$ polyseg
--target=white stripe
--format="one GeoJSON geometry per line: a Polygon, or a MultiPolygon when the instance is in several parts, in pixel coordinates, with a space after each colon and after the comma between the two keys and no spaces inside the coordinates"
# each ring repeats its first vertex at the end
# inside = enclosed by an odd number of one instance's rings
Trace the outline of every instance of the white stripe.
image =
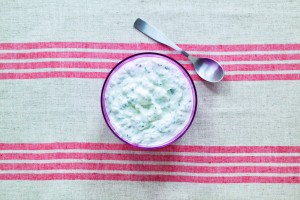
{"type": "Polygon", "coordinates": [[[276,60],[270,61],[266,60],[268,61],[262,60],[264,61],[221,61],[218,63],[223,64],[299,64],[300,62],[300,60],[276,60]]]}
{"type": "Polygon", "coordinates": [[[86,170],[82,169],[74,170],[59,170],[55,169],[57,170],[6,170],[0,171],[0,174],[43,174],[64,173],[90,173],[111,174],[129,174],[150,175],[171,175],[186,176],[190,176],[195,177],[193,176],[202,177],[232,177],[247,176],[251,176],[278,177],[284,177],[299,176],[299,174],[297,173],[200,173],[178,172],[171,172],[163,171],[165,172],[157,171],[137,171],[115,170],[86,170]]]}
{"type": "MultiPolygon", "coordinates": [[[[27,53],[46,52],[77,52],[84,53],[88,52],[101,53],[118,53],[133,54],[145,52],[151,52],[165,54],[180,54],[180,53],[174,50],[136,50],[108,49],[99,49],[81,48],[46,48],[42,49],[25,49],[17,50],[19,49],[9,50],[0,50],[0,54],[3,53],[27,53]]],[[[300,53],[300,51],[298,51],[294,50],[296,51],[291,51],[291,53],[300,53]]],[[[199,51],[189,51],[197,54],[201,52],[199,51]]],[[[203,52],[202,50],[202,53],[209,53],[207,52],[203,52]]],[[[213,53],[213,54],[218,52],[210,52],[213,53]]],[[[286,51],[282,51],[283,54],[286,51]]],[[[233,52],[232,52],[233,54],[235,53],[233,52]]]]}
{"type": "Polygon", "coordinates": [[[94,69],[88,68],[41,68],[37,69],[16,69],[18,70],[10,69],[0,70],[0,73],[26,73],[43,72],[78,72],[105,72],[107,73],[111,71],[111,69],[107,68],[94,69]]]}
{"type": "Polygon", "coordinates": [[[300,74],[300,69],[298,70],[284,70],[268,71],[258,71],[260,70],[254,71],[230,71],[226,72],[227,75],[231,75],[244,74],[300,74]]]}
{"type": "Polygon", "coordinates": [[[171,155],[192,156],[242,156],[300,156],[300,153],[210,153],[188,152],[168,152],[146,151],[138,151],[116,150],[94,150],[84,149],[80,150],[76,149],[68,149],[60,150],[62,149],[57,149],[55,150],[0,150],[0,154],[11,153],[20,153],[37,154],[42,153],[40,154],[47,153],[97,153],[114,154],[118,154],[145,155],[171,155]]]}
{"type": "MultiPolygon", "coordinates": [[[[100,59],[92,58],[94,59],[90,58],[40,58],[38,59],[0,59],[0,63],[30,63],[47,62],[52,62],[50,61],[56,62],[54,61],[61,62],[65,62],[63,61],[72,62],[113,62],[117,63],[121,61],[121,59],[106,59],[98,58],[100,59]]],[[[186,61],[187,63],[189,62],[187,61],[186,61]]]]}
{"type": "MultiPolygon", "coordinates": [[[[0,59],[0,63],[32,63],[57,61],[58,62],[68,61],[71,62],[113,62],[117,63],[121,61],[121,59],[106,59],[98,58],[100,59],[94,58],[38,58],[34,59],[0,59]]],[[[264,61],[219,61],[220,64],[299,64],[300,60],[275,60],[271,61],[267,60],[262,60],[264,61]]],[[[190,64],[191,62],[187,60],[177,60],[179,63],[184,64],[190,64]]]]}
{"type": "MultiPolygon", "coordinates": [[[[258,71],[227,71],[225,72],[225,76],[228,75],[235,75],[242,74],[240,75],[256,74],[300,74],[300,70],[284,70],[268,71],[262,71],[256,70],[258,71]]],[[[198,74],[194,71],[188,71],[190,75],[191,74],[198,74]]]]}
{"type": "Polygon", "coordinates": [[[20,163],[18,164],[27,163],[79,163],[103,163],[108,164],[106,163],[115,164],[133,164],[154,165],[165,165],[186,166],[200,166],[212,167],[214,166],[223,167],[230,166],[228,167],[237,166],[263,166],[272,167],[270,166],[277,167],[300,167],[300,163],[196,163],[182,162],[150,161],[141,161],[119,160],[97,160],[89,159],[91,160],[83,159],[64,159],[42,160],[23,160],[19,159],[21,160],[0,160],[0,164],[6,164],[15,163],[13,164],[20,163]]]}
{"type": "MultiPolygon", "coordinates": [[[[165,54],[180,54],[179,52],[169,49],[171,50],[134,50],[112,49],[102,49],[80,48],[44,48],[42,49],[25,49],[17,50],[19,49],[9,50],[0,50],[0,54],[3,53],[25,53],[46,52],[92,52],[113,53],[129,53],[134,54],[144,52],[153,52],[165,54]]],[[[189,51],[187,50],[188,53],[193,55],[194,54],[215,55],[250,55],[257,54],[261,55],[278,54],[299,54],[300,50],[277,50],[271,51],[273,50],[263,51],[233,51],[229,52],[203,51],[189,51]]]]}
{"type": "MultiPolygon", "coordinates": [[[[0,70],[0,73],[28,73],[47,72],[102,72],[107,73],[111,71],[111,69],[107,69],[103,68],[99,69],[83,68],[40,68],[38,69],[19,69],[13,70],[15,69],[10,69],[0,70]]],[[[300,74],[300,70],[287,70],[267,71],[261,71],[257,70],[259,71],[231,71],[225,72],[225,75],[230,75],[245,74],[300,74]]],[[[198,74],[194,71],[192,70],[188,70],[189,74],[193,75],[194,74],[198,74]]]]}

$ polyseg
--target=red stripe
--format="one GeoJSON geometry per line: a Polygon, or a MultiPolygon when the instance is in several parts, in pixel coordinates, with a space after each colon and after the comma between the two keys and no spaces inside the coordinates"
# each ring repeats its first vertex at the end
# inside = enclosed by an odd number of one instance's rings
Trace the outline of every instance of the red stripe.
{"type": "MultiPolygon", "coordinates": [[[[283,80],[300,80],[300,74],[238,74],[234,75],[225,75],[223,80],[221,81],[264,81],[283,80]]],[[[191,75],[191,76],[194,81],[202,81],[202,79],[197,75],[195,74],[191,75]]]]}
{"type": "MultiPolygon", "coordinates": [[[[184,152],[207,153],[300,153],[300,146],[202,146],[180,145],[171,145],[160,149],[154,150],[160,152],[184,152]]],[[[126,144],[106,143],[87,143],[71,142],[69,143],[0,143],[0,150],[58,150],[71,149],[94,150],[130,150],[141,151],[140,149],[134,148],[126,144]]]]}
{"type": "Polygon", "coordinates": [[[268,166],[222,166],[190,166],[168,165],[157,165],[135,164],[123,164],[101,163],[16,163],[7,163],[5,164],[0,164],[0,170],[114,170],[137,171],[149,171],[172,172],[176,172],[199,173],[300,173],[300,167],[296,166],[286,166],[282,167],[268,166]]]}
{"type": "MultiPolygon", "coordinates": [[[[0,59],[27,59],[50,58],[76,58],[109,59],[123,59],[132,55],[132,53],[117,53],[95,52],[32,52],[30,53],[4,53],[0,54],[0,59]]],[[[218,61],[262,61],[269,60],[267,61],[286,60],[300,60],[300,54],[262,54],[264,55],[256,54],[234,55],[204,55],[199,54],[194,56],[203,57],[208,57],[214,59],[218,61]]],[[[187,58],[182,55],[178,54],[166,54],[176,60],[187,60],[187,58]]]]}
{"type": "Polygon", "coordinates": [[[101,153],[36,153],[38,154],[30,153],[6,153],[1,155],[1,160],[40,160],[63,159],[77,159],[100,160],[121,160],[144,161],[151,161],[174,162],[181,162],[204,163],[300,163],[300,156],[192,156],[170,155],[160,155],[138,154],[133,154],[101,153]]]}
{"type": "MultiPolygon", "coordinates": [[[[218,61],[268,61],[287,60],[299,60],[300,58],[300,54],[257,54],[236,55],[203,55],[199,54],[194,56],[201,57],[208,57],[214,59],[218,61]]],[[[173,57],[177,59],[180,59],[181,56],[171,55],[171,57],[173,57]]]]}
{"type": "MultiPolygon", "coordinates": [[[[54,48],[81,48],[104,49],[114,49],[137,50],[171,50],[167,47],[156,43],[120,43],[88,42],[33,42],[31,43],[0,43],[0,49],[4,50],[21,49],[31,49],[54,48]]],[[[187,50],[198,51],[215,51],[219,52],[224,51],[224,52],[231,51],[264,51],[287,50],[300,50],[300,44],[239,44],[217,45],[191,44],[177,44],[181,47],[187,50]]]]}
{"type": "Polygon", "coordinates": [[[245,81],[243,80],[252,81],[263,81],[270,80],[268,81],[277,80],[300,80],[300,74],[246,74],[248,75],[241,74],[237,75],[225,75],[223,81],[245,81]]]}
{"type": "Polygon", "coordinates": [[[282,177],[274,177],[252,176],[224,177],[209,177],[189,176],[167,175],[149,175],[127,174],[118,174],[86,173],[52,173],[50,174],[0,174],[0,180],[104,180],[127,181],[143,181],[166,182],[182,182],[205,183],[300,183],[300,176],[282,177]]]}
{"type": "MultiPolygon", "coordinates": [[[[270,71],[289,70],[300,70],[300,64],[223,64],[222,67],[224,68],[225,72],[228,71],[270,71]]],[[[182,64],[186,70],[194,70],[194,66],[191,64],[182,64]]],[[[2,66],[0,62],[0,70],[2,66]]]]}
{"type": "Polygon", "coordinates": [[[131,53],[119,53],[93,52],[33,52],[31,53],[4,53],[0,54],[0,59],[28,59],[47,58],[87,58],[116,59],[123,59],[132,55],[131,53]]]}
{"type": "MultiPolygon", "coordinates": [[[[111,69],[118,63],[116,62],[80,62],[76,61],[70,62],[65,61],[67,62],[53,61],[55,62],[46,62],[24,63],[0,63],[0,69],[29,69],[52,68],[78,68],[99,69],[111,69]]],[[[223,66],[225,71],[263,71],[284,70],[300,70],[300,64],[227,64],[223,65],[221,66],[223,66]]],[[[192,64],[183,64],[184,67],[188,70],[194,70],[194,68],[192,64]]]]}
{"type": "Polygon", "coordinates": [[[100,78],[106,78],[108,74],[109,73],[103,72],[70,72],[66,71],[64,72],[44,72],[24,73],[0,73],[0,79],[32,79],[51,78],[100,78]]]}
{"type": "MultiPolygon", "coordinates": [[[[222,65],[225,71],[268,71],[285,70],[300,70],[300,64],[227,64],[223,65],[222,65]]],[[[1,69],[1,64],[0,67],[1,69]]],[[[191,66],[193,67],[192,64],[191,66]]]]}
{"type": "MultiPolygon", "coordinates": [[[[225,75],[223,81],[265,81],[270,80],[268,81],[277,80],[300,80],[300,74],[238,74],[236,75],[225,75]]],[[[191,75],[193,80],[196,81],[202,81],[202,79],[197,75],[191,75]]]]}
{"type": "Polygon", "coordinates": [[[0,69],[32,69],[51,68],[79,68],[98,69],[111,69],[118,63],[116,62],[82,62],[78,61],[64,62],[57,61],[51,62],[52,61],[48,62],[44,62],[26,63],[0,63],[0,69]]]}
{"type": "MultiPolygon", "coordinates": [[[[54,72],[44,72],[22,73],[0,73],[0,79],[31,79],[54,78],[95,78],[102,79],[107,77],[108,73],[106,72],[76,72],[64,71],[62,72],[56,71],[54,72]]],[[[261,81],[266,80],[264,81],[271,80],[300,80],[300,74],[238,74],[236,75],[225,75],[223,81],[261,81]]],[[[195,74],[191,75],[191,76],[194,81],[202,81],[202,79],[197,75],[195,74]]]]}

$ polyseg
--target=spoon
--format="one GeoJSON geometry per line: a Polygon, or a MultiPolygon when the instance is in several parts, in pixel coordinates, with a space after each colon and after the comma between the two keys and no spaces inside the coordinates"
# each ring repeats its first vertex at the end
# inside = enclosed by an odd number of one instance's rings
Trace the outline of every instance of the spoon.
{"type": "Polygon", "coordinates": [[[187,52],[183,50],[179,47],[156,28],[143,20],[139,18],[135,21],[134,26],[135,28],[149,37],[156,41],[172,48],[176,50],[185,56],[193,63],[195,70],[200,77],[205,80],[209,82],[218,82],[222,80],[224,76],[224,71],[221,65],[212,59],[208,58],[197,58],[188,54],[187,52]]]}

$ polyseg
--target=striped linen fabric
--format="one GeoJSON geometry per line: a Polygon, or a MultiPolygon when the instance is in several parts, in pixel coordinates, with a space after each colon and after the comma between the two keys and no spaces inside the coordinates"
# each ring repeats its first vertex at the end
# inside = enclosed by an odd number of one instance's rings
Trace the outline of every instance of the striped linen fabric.
{"type": "MultiPolygon", "coordinates": [[[[300,146],[239,146],[228,146],[174,145],[154,151],[141,151],[124,144],[118,144],[114,139],[112,143],[94,142],[36,142],[16,143],[12,141],[0,144],[1,159],[0,166],[0,180],[24,180],[28,181],[47,180],[86,180],[97,181],[101,180],[120,181],[165,182],[177,182],[210,184],[231,183],[276,183],[295,184],[300,183],[300,146]]],[[[97,43],[75,42],[38,42],[36,43],[2,43],[0,57],[0,80],[5,81],[12,81],[34,79],[38,82],[44,79],[75,79],[95,79],[102,83],[109,72],[120,60],[134,53],[152,51],[163,53],[179,61],[188,70],[196,84],[197,90],[202,81],[193,71],[193,67],[184,57],[162,45],[146,43],[139,44],[129,43],[97,43]]],[[[300,65],[297,60],[299,60],[300,44],[228,45],[200,45],[180,44],[186,49],[200,56],[208,56],[220,60],[226,71],[224,82],[232,82],[275,81],[292,81],[300,79],[300,65]]],[[[99,92],[94,94],[97,99],[102,85],[97,86],[99,92]]],[[[114,137],[109,131],[105,131],[106,136],[114,137]]],[[[99,107],[95,107],[93,112],[100,113],[99,107]]],[[[201,109],[197,114],[196,122],[200,117],[201,109]]],[[[2,130],[11,128],[2,125],[2,130]]],[[[2,116],[6,113],[2,111],[2,116]]],[[[105,126],[103,121],[101,126],[105,126]]],[[[5,93],[9,92],[2,89],[5,93]]],[[[35,134],[39,133],[29,132],[35,134]]]]}
{"type": "Polygon", "coordinates": [[[1,151],[7,151],[7,153],[3,153],[1,157],[1,161],[7,161],[0,164],[0,169],[3,170],[0,176],[1,180],[111,180],[142,181],[182,182],[205,183],[300,183],[300,178],[295,174],[300,172],[300,165],[299,167],[300,156],[292,155],[300,152],[300,147],[264,146],[257,147],[253,146],[193,146],[173,145],[154,152],[145,152],[131,148],[127,145],[123,144],[93,143],[18,143],[16,144],[0,144],[1,151]]]}
{"type": "MultiPolygon", "coordinates": [[[[194,72],[193,66],[184,56],[163,46],[156,44],[113,43],[51,42],[42,42],[40,43],[2,43],[0,58],[2,62],[0,64],[2,70],[0,76],[1,79],[26,79],[49,78],[105,78],[111,69],[121,60],[131,55],[142,51],[163,53],[179,61],[190,73],[194,81],[202,81],[194,72]]],[[[248,81],[271,80],[300,80],[299,70],[300,66],[297,60],[300,60],[300,44],[240,45],[192,45],[184,44],[180,46],[197,56],[202,57],[209,57],[219,61],[224,67],[226,74],[224,81],[248,81]]]]}
{"type": "Polygon", "coordinates": [[[273,0],[268,3],[257,0],[240,2],[235,0],[230,3],[223,1],[192,1],[188,4],[182,0],[170,1],[127,1],[121,4],[119,0],[103,1],[33,1],[3,1],[0,5],[0,25],[5,28],[0,29],[0,199],[194,199],[300,199],[300,69],[299,6],[297,1],[282,2],[273,0]],[[186,134],[174,144],[157,150],[147,151],[135,148],[121,142],[111,133],[102,116],[100,106],[100,92],[105,79],[113,67],[123,59],[133,54],[142,52],[155,52],[167,55],[181,63],[191,76],[197,90],[198,108],[194,122],[186,134]],[[144,16],[168,34],[181,47],[196,56],[213,58],[223,65],[225,72],[224,81],[211,85],[199,78],[187,58],[167,47],[153,42],[131,28],[135,18],[144,16]],[[196,23],[202,28],[188,31],[196,23]],[[180,13],[177,23],[171,20],[180,13]],[[178,24],[182,24],[182,29],[174,31],[178,24]]]}

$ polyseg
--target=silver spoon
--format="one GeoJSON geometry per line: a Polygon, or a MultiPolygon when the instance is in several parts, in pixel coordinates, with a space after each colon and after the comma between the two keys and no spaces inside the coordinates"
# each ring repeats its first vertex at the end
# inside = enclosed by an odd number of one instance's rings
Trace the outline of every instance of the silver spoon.
{"type": "Polygon", "coordinates": [[[209,82],[218,82],[222,80],[224,76],[224,71],[221,65],[212,59],[208,58],[197,58],[188,54],[187,52],[183,50],[170,40],[162,33],[153,26],[139,18],[134,22],[134,27],[138,30],[156,41],[172,48],[176,50],[188,58],[193,64],[198,75],[203,79],[209,82]]]}

